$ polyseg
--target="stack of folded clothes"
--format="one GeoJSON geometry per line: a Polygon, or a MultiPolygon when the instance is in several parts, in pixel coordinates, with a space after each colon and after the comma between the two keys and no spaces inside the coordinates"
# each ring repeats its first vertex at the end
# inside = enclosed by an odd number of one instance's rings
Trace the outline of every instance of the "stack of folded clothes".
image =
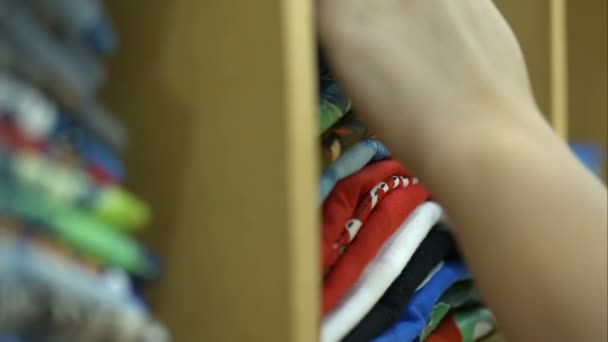
{"type": "Polygon", "coordinates": [[[495,330],[495,321],[492,314],[484,305],[476,290],[469,271],[461,259],[441,207],[433,201],[430,193],[408,168],[390,157],[388,150],[358,118],[349,101],[340,90],[327,69],[321,61],[320,76],[320,107],[322,171],[319,198],[322,207],[321,248],[323,286],[321,341],[476,341],[495,330]]]}
{"type": "Polygon", "coordinates": [[[150,215],[147,205],[124,188],[126,170],[119,156],[126,143],[126,129],[97,101],[97,94],[105,78],[104,58],[115,50],[115,39],[102,5],[97,0],[0,0],[0,341],[169,341],[169,336],[165,328],[154,319],[140,295],[142,287],[159,276],[159,264],[155,257],[132,236],[148,223],[150,215]]]}

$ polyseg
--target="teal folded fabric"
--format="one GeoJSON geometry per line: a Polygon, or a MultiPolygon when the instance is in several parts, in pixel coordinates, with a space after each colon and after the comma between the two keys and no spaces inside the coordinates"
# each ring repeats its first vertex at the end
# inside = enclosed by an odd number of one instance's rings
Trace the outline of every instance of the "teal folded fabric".
{"type": "Polygon", "coordinates": [[[324,170],[321,177],[319,192],[319,199],[321,204],[325,200],[336,184],[340,180],[347,177],[360,170],[372,160],[385,158],[389,153],[382,143],[374,139],[365,139],[347,150],[335,161],[324,170]]]}
{"type": "Polygon", "coordinates": [[[382,159],[383,159],[391,155],[390,151],[388,149],[383,143],[376,139],[370,138],[362,141],[362,143],[375,149],[376,153],[372,159],[372,161],[376,161],[382,159]]]}

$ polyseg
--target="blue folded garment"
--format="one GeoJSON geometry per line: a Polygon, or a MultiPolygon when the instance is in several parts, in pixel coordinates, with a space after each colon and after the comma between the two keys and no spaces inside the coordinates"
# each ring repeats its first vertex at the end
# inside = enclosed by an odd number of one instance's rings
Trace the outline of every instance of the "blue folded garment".
{"type": "Polygon", "coordinates": [[[415,293],[403,312],[398,322],[372,341],[376,342],[413,341],[425,327],[434,306],[438,301],[443,293],[455,283],[462,280],[469,278],[470,274],[463,262],[446,262],[439,271],[435,273],[427,283],[415,293]]]}

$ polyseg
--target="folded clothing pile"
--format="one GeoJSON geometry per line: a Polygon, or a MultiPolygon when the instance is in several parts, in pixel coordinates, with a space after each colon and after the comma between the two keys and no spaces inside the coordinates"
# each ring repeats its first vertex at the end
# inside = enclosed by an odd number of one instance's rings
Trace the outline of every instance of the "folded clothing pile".
{"type": "Polygon", "coordinates": [[[387,149],[364,125],[351,110],[350,103],[330,76],[326,67],[320,69],[320,107],[322,172],[319,197],[322,206],[321,253],[323,288],[321,341],[475,341],[492,332],[495,327],[494,316],[483,305],[465,265],[460,258],[448,226],[443,218],[442,208],[432,200],[428,191],[406,167],[391,158],[387,149]]]}
{"type": "Polygon", "coordinates": [[[29,341],[169,341],[169,336],[165,328],[154,320],[140,295],[143,286],[158,277],[160,270],[156,258],[132,236],[148,223],[150,215],[147,205],[123,187],[127,172],[118,154],[126,145],[126,132],[120,122],[110,115],[97,100],[97,92],[105,80],[104,58],[115,50],[115,39],[102,5],[97,0],[0,0],[0,340],[29,341]]]}

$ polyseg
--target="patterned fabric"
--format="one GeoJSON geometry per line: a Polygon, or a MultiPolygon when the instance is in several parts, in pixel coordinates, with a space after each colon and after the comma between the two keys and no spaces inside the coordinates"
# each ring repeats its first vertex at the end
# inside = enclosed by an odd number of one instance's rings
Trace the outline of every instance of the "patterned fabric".
{"type": "MultiPolygon", "coordinates": [[[[328,342],[339,341],[360,322],[381,298],[390,286],[408,264],[427,234],[442,215],[442,210],[436,203],[428,202],[419,206],[405,219],[394,233],[384,241],[381,248],[377,250],[372,249],[370,254],[357,253],[355,244],[364,240],[362,235],[353,242],[353,247],[345,254],[329,277],[333,277],[333,285],[329,278],[324,284],[323,301],[330,301],[333,296],[340,295],[340,291],[346,289],[339,302],[334,308],[323,317],[321,333],[321,342],[328,342]],[[367,262],[369,254],[373,258],[367,262]],[[363,270],[360,274],[356,270],[363,270]]],[[[367,342],[383,330],[377,333],[357,341],[367,342]]],[[[405,190],[400,190],[386,195],[391,196],[405,190]]],[[[365,229],[361,234],[371,231],[365,229]]],[[[380,230],[377,235],[383,235],[380,230]]],[[[382,209],[382,205],[377,210],[382,209]]],[[[422,274],[422,278],[427,274],[422,274]]]]}
{"type": "Polygon", "coordinates": [[[368,130],[366,126],[351,114],[348,114],[322,135],[322,166],[325,168],[340,157],[347,149],[368,136],[368,130]]]}
{"type": "MultiPolygon", "coordinates": [[[[394,160],[385,160],[371,164],[337,183],[335,187],[323,204],[321,236],[322,240],[322,253],[320,259],[325,262],[332,249],[333,244],[336,242],[343,231],[344,225],[353,215],[361,198],[367,194],[375,185],[393,174],[408,177],[412,175],[398,162],[394,160]]],[[[330,264],[324,262],[320,268],[323,270],[330,264]]]]}
{"type": "Polygon", "coordinates": [[[360,170],[374,158],[375,150],[371,147],[360,143],[358,143],[349,149],[338,159],[326,168],[321,175],[319,190],[319,201],[322,204],[339,180],[347,177],[360,170]]]}
{"type": "Polygon", "coordinates": [[[442,320],[437,328],[426,340],[428,342],[474,342],[483,338],[493,332],[496,328],[496,324],[495,319],[491,312],[486,308],[479,306],[475,306],[457,310],[449,314],[444,320],[442,320]]]}
{"type": "MultiPolygon", "coordinates": [[[[332,250],[328,257],[328,262],[330,266],[335,264],[340,257],[345,251],[347,247],[357,234],[379,201],[381,201],[388,192],[400,188],[407,188],[408,186],[418,184],[417,178],[413,177],[406,177],[394,175],[374,186],[364,198],[360,202],[352,218],[345,223],[343,231],[337,240],[332,246],[332,250]]],[[[326,273],[330,270],[326,268],[326,273]]]]}
{"type": "MultiPolygon", "coordinates": [[[[416,184],[403,188],[399,188],[389,192],[373,211],[362,228],[358,233],[356,238],[348,245],[348,251],[342,255],[324,279],[323,288],[323,313],[327,312],[336,306],[374,259],[386,243],[406,220],[418,208],[428,199],[428,193],[423,186],[416,184]]],[[[417,236],[417,240],[412,239],[409,243],[417,241],[416,248],[435,222],[429,222],[429,217],[434,219],[434,215],[421,215],[417,216],[423,216],[428,225],[423,225],[427,232],[417,236]]],[[[402,271],[404,264],[398,269],[394,271],[395,277],[402,271]]],[[[368,309],[372,306],[383,293],[379,293],[377,299],[373,301],[368,309]]],[[[383,285],[385,290],[390,285],[390,281],[383,285]]],[[[413,254],[415,249],[407,251],[413,254]]]]}
{"type": "MultiPolygon", "coordinates": [[[[439,325],[433,333],[429,337],[426,341],[431,342],[462,342],[462,336],[457,325],[454,320],[453,313],[450,313],[439,325]]],[[[417,339],[416,342],[422,341],[423,340],[417,339]]]]}
{"type": "Polygon", "coordinates": [[[321,177],[319,192],[319,199],[321,204],[325,200],[338,181],[347,177],[360,170],[371,161],[375,161],[386,158],[389,154],[388,151],[381,142],[374,139],[365,139],[350,148],[339,158],[324,170],[321,177]]]}
{"type": "Polygon", "coordinates": [[[351,103],[342,93],[335,82],[329,77],[321,78],[320,101],[319,105],[320,131],[324,132],[334,124],[349,111],[351,107],[351,103]]]}
{"type": "Polygon", "coordinates": [[[361,141],[362,144],[369,146],[375,149],[376,153],[373,158],[372,160],[375,161],[386,158],[387,157],[391,155],[390,151],[388,149],[383,143],[378,140],[374,138],[369,138],[361,141]]]}
{"type": "Polygon", "coordinates": [[[468,280],[454,284],[447,292],[443,294],[439,301],[433,308],[426,326],[419,336],[420,341],[424,341],[437,327],[440,323],[448,314],[452,310],[468,306],[478,305],[482,302],[480,296],[472,281],[468,280]]]}
{"type": "Polygon", "coordinates": [[[463,342],[472,342],[477,341],[493,332],[496,328],[496,321],[494,316],[488,308],[478,306],[469,308],[457,310],[454,315],[454,319],[461,333],[463,342]]]}

